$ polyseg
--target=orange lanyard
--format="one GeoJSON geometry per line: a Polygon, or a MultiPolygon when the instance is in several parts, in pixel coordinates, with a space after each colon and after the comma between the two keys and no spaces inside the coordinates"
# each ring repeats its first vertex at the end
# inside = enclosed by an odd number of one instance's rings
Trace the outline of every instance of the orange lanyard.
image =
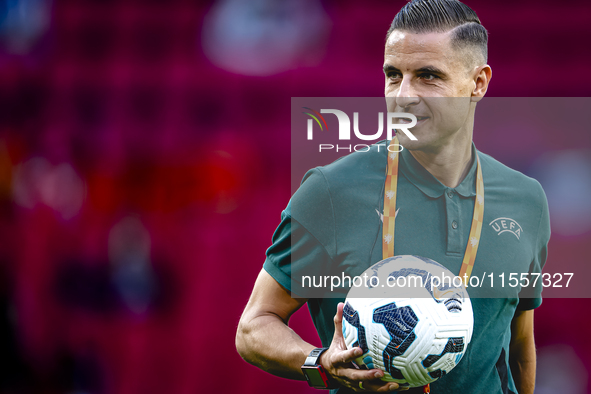
{"type": "MultiPolygon", "coordinates": [[[[398,176],[399,152],[393,150],[399,148],[397,137],[393,137],[388,148],[388,154],[387,169],[384,193],[383,234],[382,243],[383,259],[394,256],[394,237],[396,210],[396,204],[398,176]],[[395,148],[390,151],[391,146],[395,148]]],[[[472,222],[468,241],[459,276],[463,279],[466,286],[474,265],[481,233],[484,209],[484,187],[480,161],[478,155],[476,155],[477,163],[476,190],[476,197],[472,222]]]]}

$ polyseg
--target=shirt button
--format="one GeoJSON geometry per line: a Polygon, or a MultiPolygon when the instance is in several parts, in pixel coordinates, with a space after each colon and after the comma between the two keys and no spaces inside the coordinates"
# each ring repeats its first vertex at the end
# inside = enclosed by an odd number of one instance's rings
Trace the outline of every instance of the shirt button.
{"type": "Polygon", "coordinates": [[[453,190],[452,192],[451,190],[447,192],[447,196],[450,198],[453,198],[454,192],[453,194],[453,190]]]}
{"type": "Polygon", "coordinates": [[[458,225],[456,221],[454,220],[451,225],[453,229],[457,229],[458,225]]]}

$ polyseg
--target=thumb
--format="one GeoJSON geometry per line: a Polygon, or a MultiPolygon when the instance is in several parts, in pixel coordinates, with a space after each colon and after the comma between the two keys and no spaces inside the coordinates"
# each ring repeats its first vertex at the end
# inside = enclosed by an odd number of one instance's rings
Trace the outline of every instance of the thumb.
{"type": "Polygon", "coordinates": [[[343,313],[344,303],[340,302],[342,303],[338,303],[336,313],[334,317],[334,323],[335,329],[333,339],[333,343],[335,343],[340,349],[345,350],[346,346],[343,335],[342,330],[342,325],[343,313]]]}

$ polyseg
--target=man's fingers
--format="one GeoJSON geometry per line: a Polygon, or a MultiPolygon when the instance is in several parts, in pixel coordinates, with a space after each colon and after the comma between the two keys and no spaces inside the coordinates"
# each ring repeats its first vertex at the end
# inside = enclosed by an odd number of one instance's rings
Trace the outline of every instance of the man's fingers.
{"type": "Polygon", "coordinates": [[[362,350],[360,347],[356,347],[349,350],[346,350],[339,353],[337,357],[339,362],[344,363],[348,363],[352,362],[357,358],[362,355],[362,350]]]}
{"type": "Polygon", "coordinates": [[[337,310],[333,320],[334,320],[335,330],[335,336],[339,335],[342,336],[342,321],[343,307],[344,305],[341,301],[337,306],[337,310]]]}
{"type": "Polygon", "coordinates": [[[393,391],[406,390],[406,388],[402,389],[400,387],[397,383],[393,382],[385,382],[379,379],[374,378],[365,380],[361,379],[357,380],[350,380],[349,383],[355,391],[359,391],[381,393],[389,393],[393,391]],[[361,382],[363,386],[359,387],[359,382],[361,382]],[[358,388],[364,387],[360,390],[357,390],[357,386],[358,388]]]}
{"type": "Polygon", "coordinates": [[[408,387],[400,387],[397,383],[393,382],[387,382],[376,379],[364,382],[363,383],[363,387],[365,391],[374,392],[386,392],[399,391],[408,390],[408,387]]]}
{"type": "Polygon", "coordinates": [[[344,304],[340,302],[337,306],[337,310],[334,317],[334,321],[335,329],[333,339],[333,343],[337,345],[338,348],[342,349],[346,349],[346,344],[343,335],[342,330],[343,330],[342,326],[343,312],[344,304]]]}
{"type": "MultiPolygon", "coordinates": [[[[363,390],[369,392],[378,392],[383,393],[397,391],[403,391],[408,390],[408,387],[400,387],[397,383],[393,382],[389,382],[383,381],[379,379],[373,379],[365,381],[361,380],[362,384],[363,390]]],[[[351,381],[352,388],[359,386],[359,381],[351,381]]]]}
{"type": "Polygon", "coordinates": [[[333,375],[338,381],[357,392],[380,392],[384,393],[389,392],[407,390],[407,387],[400,387],[397,383],[382,381],[381,379],[384,375],[383,371],[378,369],[364,370],[357,369],[350,367],[340,367],[335,370],[335,375],[333,375]],[[361,381],[363,389],[358,388],[361,381]]]}
{"type": "Polygon", "coordinates": [[[342,368],[337,371],[339,377],[344,378],[349,381],[353,382],[354,385],[358,385],[358,381],[363,381],[365,386],[365,381],[379,380],[383,375],[383,371],[375,369],[369,370],[359,370],[352,368],[342,368]]]}

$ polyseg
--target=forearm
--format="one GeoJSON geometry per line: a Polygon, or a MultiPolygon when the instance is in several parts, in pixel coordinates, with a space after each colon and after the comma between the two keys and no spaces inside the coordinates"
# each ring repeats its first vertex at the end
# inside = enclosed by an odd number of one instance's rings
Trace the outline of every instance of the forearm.
{"type": "Polygon", "coordinates": [[[511,339],[509,351],[509,363],[514,381],[519,394],[533,394],[535,385],[536,361],[536,355],[533,326],[534,324],[534,310],[516,311],[511,324],[511,339]]]}
{"type": "Polygon", "coordinates": [[[519,394],[533,394],[535,385],[536,363],[536,355],[534,339],[531,337],[523,341],[512,344],[510,351],[510,364],[511,370],[516,387],[519,394]]]}
{"type": "Polygon", "coordinates": [[[236,337],[236,346],[239,353],[244,360],[268,372],[281,377],[299,380],[305,380],[304,376],[301,371],[301,366],[310,352],[316,347],[306,342],[290,328],[278,317],[274,315],[262,315],[240,322],[236,337]]]}

